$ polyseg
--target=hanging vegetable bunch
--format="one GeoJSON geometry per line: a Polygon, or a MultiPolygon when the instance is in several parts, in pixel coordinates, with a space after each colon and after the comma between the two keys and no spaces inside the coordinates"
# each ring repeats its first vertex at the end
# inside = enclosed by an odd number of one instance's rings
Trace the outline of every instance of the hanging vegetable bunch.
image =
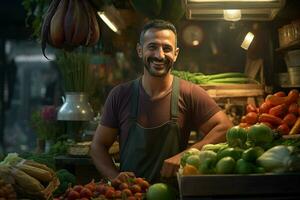
{"type": "Polygon", "coordinates": [[[77,47],[82,46],[90,46],[94,45],[98,42],[100,34],[100,29],[97,16],[97,13],[95,9],[88,0],[52,0],[47,11],[44,16],[41,33],[42,51],[45,56],[45,49],[47,43],[56,48],[63,49],[71,50],[77,47]]]}

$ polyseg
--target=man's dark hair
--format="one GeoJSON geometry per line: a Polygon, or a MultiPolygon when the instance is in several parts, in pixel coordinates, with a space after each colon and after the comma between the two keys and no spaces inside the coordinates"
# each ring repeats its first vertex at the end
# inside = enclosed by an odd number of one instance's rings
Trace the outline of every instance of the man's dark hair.
{"type": "Polygon", "coordinates": [[[152,29],[165,30],[163,29],[171,30],[175,35],[175,44],[177,47],[177,32],[175,26],[170,22],[164,20],[158,19],[154,19],[156,20],[151,20],[146,23],[143,27],[140,34],[140,44],[143,44],[144,40],[144,35],[147,30],[154,28],[152,29]]]}

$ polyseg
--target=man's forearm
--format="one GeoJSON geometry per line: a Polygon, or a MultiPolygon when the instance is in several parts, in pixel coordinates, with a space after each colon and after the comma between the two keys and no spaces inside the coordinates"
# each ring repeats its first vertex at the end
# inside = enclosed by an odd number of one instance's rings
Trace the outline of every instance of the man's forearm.
{"type": "Polygon", "coordinates": [[[91,152],[91,156],[93,160],[94,164],[99,172],[101,173],[101,175],[111,180],[116,177],[119,173],[119,172],[117,168],[114,164],[111,157],[108,153],[108,151],[106,148],[106,147],[98,145],[96,146],[97,145],[93,146],[91,152]]]}
{"type": "Polygon", "coordinates": [[[224,142],[226,141],[226,132],[229,127],[227,124],[220,124],[216,126],[200,141],[191,146],[191,148],[196,148],[200,150],[206,144],[210,144],[224,142]]]}

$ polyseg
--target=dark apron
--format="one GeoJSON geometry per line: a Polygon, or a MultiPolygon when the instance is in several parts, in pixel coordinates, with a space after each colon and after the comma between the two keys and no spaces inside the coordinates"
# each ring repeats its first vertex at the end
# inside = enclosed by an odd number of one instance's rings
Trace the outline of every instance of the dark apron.
{"type": "Polygon", "coordinates": [[[179,84],[179,79],[175,77],[172,85],[171,104],[171,120],[162,125],[154,128],[145,128],[138,124],[137,120],[139,89],[139,79],[136,79],[133,83],[133,94],[131,98],[131,123],[127,139],[122,146],[120,158],[121,163],[120,167],[121,171],[130,171],[134,172],[136,176],[145,178],[151,182],[159,181],[162,165],[165,159],[169,158],[182,151],[180,131],[177,121],[178,117],[178,106],[179,84]]]}

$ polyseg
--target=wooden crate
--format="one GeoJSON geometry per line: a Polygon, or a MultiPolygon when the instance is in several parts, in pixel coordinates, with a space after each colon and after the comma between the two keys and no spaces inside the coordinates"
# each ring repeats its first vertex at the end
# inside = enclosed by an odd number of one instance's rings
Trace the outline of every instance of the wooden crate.
{"type": "Polygon", "coordinates": [[[262,85],[256,84],[222,84],[218,85],[199,85],[204,89],[205,89],[210,96],[214,98],[236,97],[260,97],[264,95],[264,90],[262,85]]]}
{"type": "Polygon", "coordinates": [[[211,97],[220,105],[225,104],[230,100],[230,103],[237,105],[241,105],[252,104],[258,106],[264,101],[264,97],[265,93],[263,85],[257,84],[215,84],[213,85],[200,85],[209,95],[211,97]]]}
{"type": "Polygon", "coordinates": [[[268,173],[264,174],[258,174],[240,175],[236,174],[224,175],[203,175],[177,176],[180,192],[181,199],[191,199],[222,198],[230,197],[233,199],[240,199],[244,199],[241,197],[265,197],[288,196],[292,199],[300,196],[300,191],[299,187],[300,183],[300,173],[283,173],[281,174],[268,173]]]}

